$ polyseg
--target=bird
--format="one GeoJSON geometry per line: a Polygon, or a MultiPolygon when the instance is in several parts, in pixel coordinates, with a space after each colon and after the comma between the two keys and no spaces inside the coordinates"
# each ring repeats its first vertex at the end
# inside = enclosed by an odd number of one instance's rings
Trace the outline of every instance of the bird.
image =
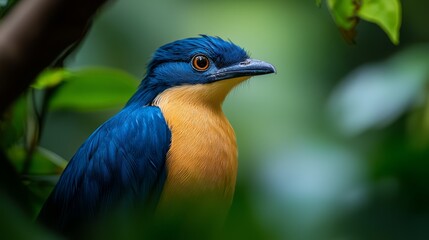
{"type": "Polygon", "coordinates": [[[246,51],[229,40],[207,35],[202,35],[175,41],[162,46],[156,50],[147,66],[146,74],[134,94],[119,112],[96,129],[81,146],[70,160],[52,191],[43,205],[36,221],[61,234],[70,235],[86,222],[94,220],[118,207],[143,206],[148,209],[169,209],[168,205],[189,199],[219,199],[227,209],[231,204],[235,189],[238,164],[238,153],[235,132],[222,110],[222,105],[229,92],[236,86],[253,76],[275,73],[275,66],[266,62],[250,58],[246,51]]]}

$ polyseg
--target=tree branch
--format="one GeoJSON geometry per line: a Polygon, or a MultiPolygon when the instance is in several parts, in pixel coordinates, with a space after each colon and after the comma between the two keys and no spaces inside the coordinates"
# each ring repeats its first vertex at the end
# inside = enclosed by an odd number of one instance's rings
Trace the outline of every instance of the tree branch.
{"type": "Polygon", "coordinates": [[[86,32],[94,14],[108,0],[21,0],[0,23],[0,113],[3,113],[8,106],[22,93],[24,92],[38,74],[75,43],[81,40],[86,32]]]}
{"type": "MultiPolygon", "coordinates": [[[[39,73],[57,59],[62,59],[72,50],[72,46],[80,41],[84,36],[95,13],[107,0],[21,0],[0,23],[0,118],[8,106],[24,92],[39,73]]],[[[29,215],[31,210],[28,198],[29,191],[23,186],[17,173],[7,159],[6,155],[0,149],[0,194],[8,193],[29,215]]]]}

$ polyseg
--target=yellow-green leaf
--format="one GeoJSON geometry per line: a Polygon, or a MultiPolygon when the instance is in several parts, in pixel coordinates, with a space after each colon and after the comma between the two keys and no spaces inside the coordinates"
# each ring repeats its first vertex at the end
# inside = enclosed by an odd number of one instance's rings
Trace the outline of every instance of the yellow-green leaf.
{"type": "Polygon", "coordinates": [[[399,33],[401,22],[401,6],[399,0],[363,0],[360,8],[358,12],[358,16],[363,19],[367,21],[372,22],[380,26],[386,33],[389,37],[392,42],[397,45],[399,42],[399,33]]]}
{"type": "Polygon", "coordinates": [[[58,68],[54,69],[48,69],[42,72],[37,78],[34,84],[32,84],[32,87],[38,89],[43,89],[53,87],[57,85],[66,79],[70,76],[70,72],[68,70],[61,68],[58,68]]]}
{"type": "Polygon", "coordinates": [[[117,69],[97,67],[92,67],[72,72],[61,87],[56,91],[51,100],[50,105],[50,110],[67,109],[78,111],[87,111],[105,109],[123,106],[136,90],[139,82],[136,78],[125,72],[117,69]]]}
{"type": "Polygon", "coordinates": [[[335,22],[337,26],[344,29],[349,30],[355,26],[355,19],[354,21],[355,14],[356,4],[354,0],[327,0],[327,5],[335,22]]]}

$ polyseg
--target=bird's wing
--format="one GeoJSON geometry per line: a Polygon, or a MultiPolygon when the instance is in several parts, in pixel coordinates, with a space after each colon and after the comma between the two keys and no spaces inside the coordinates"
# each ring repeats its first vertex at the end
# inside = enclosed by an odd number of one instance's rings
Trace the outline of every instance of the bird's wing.
{"type": "Polygon", "coordinates": [[[41,210],[38,220],[47,226],[62,232],[69,232],[80,223],[116,206],[124,204],[133,204],[137,201],[142,204],[156,204],[166,177],[165,162],[167,152],[170,146],[171,133],[159,108],[151,106],[147,106],[132,110],[125,109],[97,129],[80,148],[71,160],[59,180],[56,186],[41,210]]]}

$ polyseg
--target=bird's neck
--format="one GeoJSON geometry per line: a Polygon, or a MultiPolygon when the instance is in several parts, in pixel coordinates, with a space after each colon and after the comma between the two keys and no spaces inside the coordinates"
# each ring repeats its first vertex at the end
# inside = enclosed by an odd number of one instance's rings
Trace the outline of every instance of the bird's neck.
{"type": "Polygon", "coordinates": [[[231,90],[237,85],[242,82],[248,79],[248,77],[242,77],[238,78],[230,79],[206,84],[184,85],[170,88],[166,90],[157,96],[153,101],[153,105],[158,105],[158,103],[162,101],[164,104],[168,104],[170,102],[179,102],[185,105],[190,105],[212,109],[219,110],[226,97],[231,90]]]}

